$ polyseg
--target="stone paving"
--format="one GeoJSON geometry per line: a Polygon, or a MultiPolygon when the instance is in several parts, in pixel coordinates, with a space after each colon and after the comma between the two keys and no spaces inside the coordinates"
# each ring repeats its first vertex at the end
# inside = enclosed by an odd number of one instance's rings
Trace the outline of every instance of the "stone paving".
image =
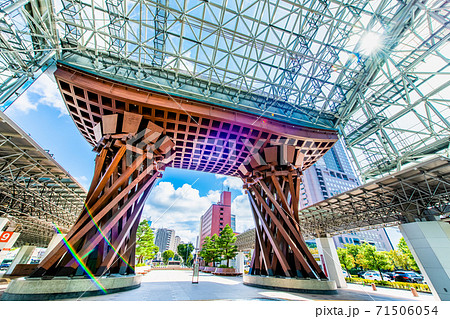
{"type": "Polygon", "coordinates": [[[419,297],[413,297],[411,291],[385,288],[379,288],[373,292],[371,287],[352,284],[346,289],[339,289],[337,295],[327,295],[296,293],[278,291],[245,286],[242,282],[242,277],[223,277],[200,273],[199,284],[192,284],[192,271],[174,270],[153,270],[144,276],[140,288],[128,291],[107,295],[88,297],[84,297],[80,300],[91,301],[95,300],[112,301],[158,301],[221,300],[238,300],[242,301],[253,300],[289,300],[302,301],[317,300],[322,301],[326,300],[361,301],[434,301],[433,295],[425,293],[419,293],[419,297]]]}

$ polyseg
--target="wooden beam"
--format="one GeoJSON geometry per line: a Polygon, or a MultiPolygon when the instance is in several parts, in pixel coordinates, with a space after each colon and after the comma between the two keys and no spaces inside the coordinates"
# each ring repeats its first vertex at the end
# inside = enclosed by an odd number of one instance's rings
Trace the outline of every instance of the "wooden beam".
{"type": "MultiPolygon", "coordinates": [[[[281,253],[272,233],[269,227],[258,209],[256,204],[252,196],[250,198],[251,205],[254,207],[254,211],[257,215],[258,216],[265,233],[266,234],[268,239],[272,245],[272,248],[274,252],[277,256],[279,260],[284,272],[287,277],[291,277],[291,272],[290,274],[291,269],[287,261],[285,256],[281,253]]],[[[254,193],[257,194],[257,192],[254,193]]]]}
{"type": "MultiPolygon", "coordinates": [[[[270,216],[273,223],[277,226],[277,230],[281,233],[285,241],[288,243],[295,255],[299,260],[305,271],[311,276],[311,275],[315,277],[310,266],[305,260],[301,252],[298,248],[296,243],[291,239],[289,234],[286,231],[283,226],[259,193],[255,192],[256,197],[258,201],[264,206],[265,210],[270,216]]],[[[292,233],[293,227],[289,220],[288,220],[283,213],[282,216],[292,233]]],[[[260,185],[265,183],[259,183],[260,185]]],[[[296,235],[294,232],[294,236],[296,235]]]]}
{"type": "MultiPolygon", "coordinates": [[[[256,237],[258,241],[260,249],[261,252],[262,250],[262,258],[268,275],[273,275],[269,266],[269,258],[268,254],[266,250],[266,246],[263,242],[262,235],[260,227],[259,219],[255,211],[254,212],[254,208],[251,204],[251,208],[255,223],[256,235],[256,237]]],[[[250,193],[249,196],[251,196],[250,193]]]]}

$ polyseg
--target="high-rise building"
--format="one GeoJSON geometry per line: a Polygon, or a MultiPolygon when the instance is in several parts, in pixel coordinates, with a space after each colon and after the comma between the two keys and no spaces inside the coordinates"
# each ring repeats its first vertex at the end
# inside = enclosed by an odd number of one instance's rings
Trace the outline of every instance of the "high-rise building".
{"type": "Polygon", "coordinates": [[[335,236],[333,238],[336,248],[345,248],[344,245],[347,244],[355,244],[359,245],[363,242],[366,242],[376,247],[378,251],[390,251],[394,248],[384,228],[379,229],[375,229],[355,232],[351,232],[346,234],[335,236]]]}
{"type": "Polygon", "coordinates": [[[179,245],[181,244],[181,237],[179,236],[175,236],[174,242],[173,246],[171,250],[175,252],[176,254],[178,246],[179,245]]]}
{"type": "Polygon", "coordinates": [[[351,165],[341,141],[338,141],[322,158],[317,161],[315,165],[304,171],[303,176],[303,182],[301,188],[301,192],[300,207],[303,208],[356,187],[360,185],[359,181],[351,166],[351,165]]]}
{"type": "Polygon", "coordinates": [[[159,247],[159,252],[163,252],[167,250],[173,250],[174,243],[175,239],[175,232],[173,229],[159,228],[156,232],[155,241],[155,245],[159,247]]]}
{"type": "Polygon", "coordinates": [[[231,222],[230,227],[232,228],[233,232],[237,233],[236,232],[236,215],[232,214],[231,215],[231,222]]]}
{"type": "MultiPolygon", "coordinates": [[[[303,208],[334,196],[359,186],[360,182],[354,171],[348,158],[347,154],[341,141],[339,140],[322,158],[317,161],[315,165],[304,171],[304,175],[303,182],[301,186],[301,192],[300,207],[303,208]]],[[[337,248],[343,248],[345,244],[359,244],[364,241],[376,246],[378,250],[389,250],[393,249],[392,245],[384,229],[372,230],[353,232],[346,234],[334,236],[333,239],[337,248]]]]}
{"type": "Polygon", "coordinates": [[[204,240],[205,236],[210,236],[210,237],[214,234],[218,234],[222,231],[226,224],[232,226],[231,217],[231,192],[225,191],[221,195],[220,200],[217,204],[213,204],[201,217],[200,226],[200,248],[202,247],[204,240]]]}

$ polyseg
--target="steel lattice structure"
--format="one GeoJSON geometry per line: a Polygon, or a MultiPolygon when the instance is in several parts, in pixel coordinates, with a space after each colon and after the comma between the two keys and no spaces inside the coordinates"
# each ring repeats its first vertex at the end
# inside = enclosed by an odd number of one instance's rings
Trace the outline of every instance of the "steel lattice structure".
{"type": "Polygon", "coordinates": [[[404,223],[423,221],[433,221],[437,218],[448,221],[450,214],[450,167],[448,158],[438,156],[403,169],[400,171],[371,182],[305,208],[299,212],[300,220],[299,224],[306,237],[313,238],[326,234],[334,235],[353,231],[397,225],[404,223]]]}
{"type": "Polygon", "coordinates": [[[47,245],[55,233],[55,225],[64,231],[68,230],[75,221],[83,207],[86,192],[82,186],[59,165],[46,151],[41,148],[24,132],[1,112],[0,117],[0,217],[7,217],[12,225],[21,235],[18,239],[17,244],[27,244],[43,246],[47,245]]]}
{"type": "Polygon", "coordinates": [[[190,1],[174,0],[108,0],[104,1],[62,0],[2,0],[0,17],[0,105],[5,109],[51,63],[57,61],[110,79],[236,109],[301,125],[337,129],[345,141],[363,179],[372,178],[434,153],[448,152],[449,142],[449,18],[449,1],[325,0],[248,1],[228,0],[190,1]],[[369,32],[379,33],[383,43],[382,49],[370,55],[363,51],[363,36],[369,32]]]}

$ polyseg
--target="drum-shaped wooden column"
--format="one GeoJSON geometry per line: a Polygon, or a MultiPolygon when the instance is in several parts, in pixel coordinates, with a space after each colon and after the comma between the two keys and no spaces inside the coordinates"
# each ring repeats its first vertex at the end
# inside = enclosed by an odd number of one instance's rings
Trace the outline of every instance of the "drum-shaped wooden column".
{"type": "Polygon", "coordinates": [[[94,128],[98,142],[94,150],[99,153],[96,158],[94,176],[85,203],[85,207],[74,226],[65,237],[41,263],[31,277],[44,277],[83,275],[87,273],[97,276],[108,274],[134,274],[136,232],[146,198],[157,179],[162,176],[161,170],[174,159],[173,149],[174,145],[170,138],[162,134],[163,129],[135,114],[125,112],[124,115],[108,115],[94,128]]]}
{"type": "Polygon", "coordinates": [[[304,154],[293,146],[285,145],[276,145],[267,147],[252,156],[240,169],[241,176],[248,194],[256,228],[256,241],[249,274],[254,275],[261,275],[321,279],[327,278],[317,263],[307,247],[300,230],[298,212],[300,192],[301,172],[304,154]]]}

